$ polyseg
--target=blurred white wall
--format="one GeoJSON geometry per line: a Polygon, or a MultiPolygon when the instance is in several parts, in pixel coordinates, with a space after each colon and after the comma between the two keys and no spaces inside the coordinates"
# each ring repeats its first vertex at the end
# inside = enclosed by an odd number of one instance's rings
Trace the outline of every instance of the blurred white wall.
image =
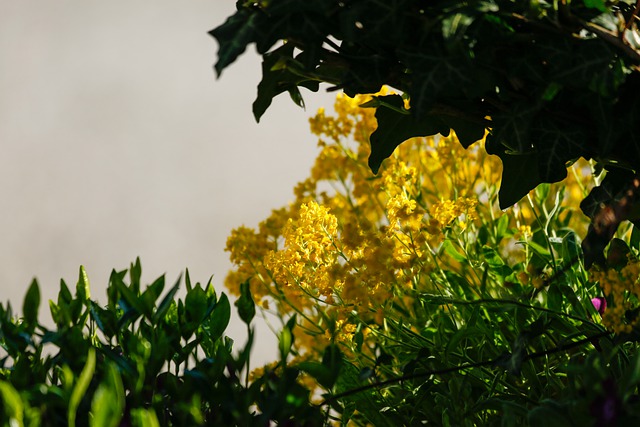
{"type": "MultiPolygon", "coordinates": [[[[216,81],[212,67],[218,45],[206,32],[223,22],[234,10],[235,0],[152,1],[112,0],[108,1],[62,0],[47,2],[1,0],[0,13],[0,299],[21,310],[22,297],[33,276],[38,278],[43,291],[42,315],[49,318],[46,300],[56,298],[60,277],[74,285],[79,265],[85,265],[92,285],[93,298],[106,302],[104,290],[111,268],[124,269],[139,255],[143,265],[143,280],[150,282],[164,272],[170,285],[187,266],[193,280],[206,282],[213,273],[215,286],[222,292],[222,281],[230,265],[223,249],[230,229],[243,224],[254,226],[273,209],[291,201],[293,184],[306,177],[317,150],[316,139],[308,131],[307,118],[320,106],[332,106],[334,96],[323,93],[306,96],[307,112],[296,107],[285,95],[279,97],[258,126],[250,112],[260,74],[260,59],[254,54],[245,55],[216,81]]],[[[259,352],[269,358],[277,352],[268,330],[258,339],[259,352]]],[[[234,325],[230,334],[244,342],[243,325],[234,325]]]]}

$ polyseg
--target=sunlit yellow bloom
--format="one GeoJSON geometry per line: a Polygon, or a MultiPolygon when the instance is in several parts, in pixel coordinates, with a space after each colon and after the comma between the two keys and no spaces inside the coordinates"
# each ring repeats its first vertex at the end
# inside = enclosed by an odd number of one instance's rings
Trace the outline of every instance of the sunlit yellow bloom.
{"type": "MultiPolygon", "coordinates": [[[[376,127],[375,109],[358,107],[371,97],[338,95],[333,115],[321,108],[310,120],[311,131],[318,137],[318,154],[309,176],[295,187],[291,204],[273,211],[257,228],[239,227],[231,233],[226,248],[235,267],[225,278],[225,285],[236,295],[243,280],[249,280],[255,301],[286,318],[297,312],[299,326],[296,330],[295,349],[300,354],[315,353],[315,358],[329,342],[337,342],[346,349],[352,346],[357,328],[368,331],[364,339],[372,340],[401,313],[413,313],[421,292],[448,296],[454,292],[448,278],[454,276],[475,286],[482,280],[476,266],[484,264],[470,248],[493,245],[517,275],[516,281],[541,288],[545,283],[540,271],[521,271],[528,262],[525,247],[517,242],[519,238],[531,239],[537,212],[525,200],[506,212],[498,210],[497,197],[502,167],[498,157],[487,155],[483,140],[464,149],[453,132],[448,137],[438,136],[414,138],[401,144],[392,156],[384,161],[377,175],[373,175],[367,164],[370,151],[369,137],[376,127]],[[496,221],[506,217],[500,238],[495,237],[496,221]],[[482,232],[486,242],[477,243],[482,232]],[[446,251],[443,242],[451,243],[446,251]]],[[[562,218],[570,216],[571,227],[582,227],[586,222],[578,207],[580,198],[589,188],[589,172],[582,161],[564,182],[551,186],[550,194],[564,194],[565,202],[560,213],[562,218]]],[[[605,294],[617,299],[616,283],[638,276],[638,265],[630,264],[614,276],[598,276],[605,294]]],[[[488,283],[485,292],[498,297],[506,287],[488,283]]],[[[402,314],[406,326],[417,333],[424,325],[409,324],[413,319],[402,314]]],[[[444,307],[455,322],[455,309],[444,307]]],[[[616,309],[602,322],[612,322],[616,309]]],[[[548,212],[552,207],[550,199],[545,206],[548,212]]]]}

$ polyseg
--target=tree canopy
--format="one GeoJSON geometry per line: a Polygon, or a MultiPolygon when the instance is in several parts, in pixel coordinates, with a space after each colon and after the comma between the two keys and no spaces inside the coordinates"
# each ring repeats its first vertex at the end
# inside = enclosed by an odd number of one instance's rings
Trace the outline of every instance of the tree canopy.
{"type": "Polygon", "coordinates": [[[379,128],[370,136],[371,150],[369,165],[374,174],[400,143],[412,137],[455,132],[465,148],[486,136],[486,151],[499,156],[504,166],[499,200],[502,208],[511,206],[539,184],[557,182],[567,176],[567,167],[580,157],[594,161],[599,169],[608,171],[604,180],[584,201],[581,209],[594,220],[590,245],[601,253],[621,219],[629,219],[630,200],[638,186],[630,186],[640,164],[640,35],[638,29],[640,2],[592,0],[527,1],[497,0],[456,1],[392,0],[239,0],[236,12],[210,34],[220,43],[215,69],[219,75],[253,43],[263,58],[263,75],[252,110],[258,121],[275,96],[287,91],[298,105],[304,105],[300,87],[317,91],[321,82],[330,84],[329,90],[342,90],[349,96],[374,93],[387,84],[403,94],[372,97],[363,107],[375,108],[379,128]],[[614,217],[607,222],[600,212],[607,205],[614,217]],[[619,209],[621,198],[627,208],[619,209]]]}

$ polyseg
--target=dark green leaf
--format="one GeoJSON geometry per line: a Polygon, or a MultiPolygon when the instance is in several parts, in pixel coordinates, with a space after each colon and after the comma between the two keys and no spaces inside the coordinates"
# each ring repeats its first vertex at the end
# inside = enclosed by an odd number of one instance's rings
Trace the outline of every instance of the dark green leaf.
{"type": "Polygon", "coordinates": [[[474,143],[480,140],[484,137],[486,129],[482,116],[477,119],[453,115],[453,113],[450,115],[440,114],[442,121],[449,127],[454,130],[459,141],[464,148],[467,148],[474,143]]]}
{"type": "Polygon", "coordinates": [[[322,364],[322,363],[310,361],[305,361],[297,364],[295,366],[302,371],[305,372],[317,380],[319,384],[323,386],[325,389],[329,389],[332,387],[334,380],[332,377],[331,372],[328,367],[322,364]]]}
{"type": "Polygon", "coordinates": [[[212,313],[207,322],[207,327],[205,330],[212,341],[217,341],[226,329],[230,321],[231,311],[229,300],[226,294],[222,293],[212,313]]]}
{"type": "Polygon", "coordinates": [[[182,334],[185,339],[191,336],[191,335],[203,322],[208,313],[210,305],[206,293],[198,282],[187,294],[185,298],[184,309],[184,315],[181,319],[182,334]]]}
{"type": "Polygon", "coordinates": [[[342,368],[343,363],[343,359],[342,354],[339,348],[336,344],[331,344],[325,348],[322,361],[322,365],[327,368],[327,371],[329,375],[325,384],[323,384],[327,389],[331,389],[335,383],[339,375],[342,368]]]}
{"type": "Polygon", "coordinates": [[[378,122],[378,127],[370,137],[371,151],[368,163],[373,172],[377,173],[383,160],[389,157],[401,143],[413,137],[434,135],[438,133],[445,135],[449,134],[449,127],[436,115],[428,115],[418,118],[410,114],[410,110],[405,110],[403,98],[398,95],[391,95],[378,98],[384,104],[377,108],[375,115],[378,122]]]}
{"type": "Polygon", "coordinates": [[[136,261],[130,265],[129,273],[130,279],[130,287],[136,294],[140,293],[141,287],[141,280],[142,270],[140,260],[139,258],[136,258],[136,261]]]}
{"type": "Polygon", "coordinates": [[[156,301],[159,297],[164,289],[165,283],[165,277],[166,276],[162,275],[151,284],[147,288],[141,295],[141,299],[143,303],[147,310],[153,311],[156,301]]]}
{"type": "Polygon", "coordinates": [[[248,325],[250,324],[256,312],[255,303],[252,297],[250,287],[250,282],[251,281],[247,280],[240,285],[240,289],[241,293],[240,297],[236,300],[235,304],[238,310],[238,313],[242,321],[248,325]]]}
{"type": "Polygon", "coordinates": [[[241,9],[234,15],[228,18],[224,24],[209,32],[219,43],[218,58],[215,67],[217,75],[220,76],[223,70],[237,59],[239,55],[245,51],[248,44],[254,41],[258,26],[263,19],[258,13],[252,13],[245,9],[241,9]]]}
{"type": "Polygon", "coordinates": [[[32,333],[37,325],[38,314],[40,302],[40,292],[37,280],[34,279],[31,284],[24,298],[23,307],[24,321],[28,331],[32,333]]]}
{"type": "Polygon", "coordinates": [[[542,182],[539,173],[539,158],[537,153],[521,154],[508,154],[504,151],[498,154],[502,160],[503,168],[503,173],[499,193],[499,203],[501,209],[505,209],[516,203],[542,182]]]}
{"type": "MultiPolygon", "coordinates": [[[[174,300],[175,295],[179,289],[181,278],[179,277],[174,285],[165,296],[162,300],[153,314],[152,320],[155,325],[159,320],[163,318],[169,309],[174,300]]],[[[188,269],[186,275],[188,276],[188,269]]]]}
{"type": "Polygon", "coordinates": [[[96,323],[99,329],[104,333],[107,338],[113,337],[117,332],[117,324],[114,312],[110,310],[101,308],[99,305],[92,301],[89,301],[90,313],[91,317],[96,323]]]}
{"type": "Polygon", "coordinates": [[[111,275],[111,281],[110,286],[114,286],[122,296],[123,299],[118,302],[124,309],[126,313],[132,310],[134,310],[136,314],[145,316],[151,318],[152,313],[151,308],[146,306],[140,295],[123,282],[121,274],[115,272],[114,270],[111,275]]]}
{"type": "Polygon", "coordinates": [[[256,99],[253,104],[253,111],[255,119],[259,122],[261,117],[271,104],[274,97],[288,90],[291,97],[297,105],[304,108],[304,103],[298,87],[304,87],[315,92],[319,89],[319,82],[308,78],[304,76],[303,65],[298,63],[293,57],[294,46],[289,42],[274,51],[264,55],[262,70],[263,77],[258,86],[258,94],[256,99]]]}

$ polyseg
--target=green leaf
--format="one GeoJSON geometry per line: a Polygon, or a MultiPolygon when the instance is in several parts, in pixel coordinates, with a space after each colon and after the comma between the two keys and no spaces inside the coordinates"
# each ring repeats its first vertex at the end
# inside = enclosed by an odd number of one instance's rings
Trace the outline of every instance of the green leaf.
{"type": "Polygon", "coordinates": [[[136,408],[131,410],[131,414],[132,424],[135,427],[160,427],[159,421],[153,409],[136,408]]]}
{"type": "Polygon", "coordinates": [[[125,397],[123,384],[118,370],[112,363],[108,363],[106,370],[106,378],[98,387],[92,400],[91,409],[91,415],[89,418],[89,425],[97,427],[115,427],[119,426],[124,413],[125,405],[125,397]]]}
{"type": "Polygon", "coordinates": [[[184,305],[184,314],[181,318],[181,331],[183,338],[187,339],[203,322],[208,314],[211,307],[206,294],[200,283],[198,283],[186,294],[184,305]]]}
{"type": "Polygon", "coordinates": [[[497,152],[490,152],[493,145],[500,147],[499,152],[505,151],[511,154],[522,154],[532,152],[530,130],[536,116],[540,108],[539,103],[530,102],[515,104],[508,110],[497,113],[492,116],[492,133],[487,145],[487,151],[491,154],[498,154],[501,158],[504,157],[497,152]]]}
{"type": "Polygon", "coordinates": [[[604,0],[583,0],[585,6],[589,8],[595,8],[602,12],[607,12],[608,10],[605,4],[604,0]]]}
{"type": "Polygon", "coordinates": [[[238,310],[238,313],[242,321],[248,325],[250,324],[252,320],[256,313],[255,304],[251,294],[250,286],[250,282],[251,281],[247,280],[240,285],[240,289],[241,293],[240,297],[236,300],[235,304],[238,310]]]}
{"type": "Polygon", "coordinates": [[[294,341],[293,330],[296,324],[296,315],[294,314],[289,320],[280,333],[278,339],[279,349],[282,361],[286,361],[286,359],[290,352],[294,341]]]}
{"type": "Polygon", "coordinates": [[[141,280],[142,270],[140,261],[139,256],[133,264],[132,262],[129,269],[130,283],[130,287],[135,293],[140,293],[141,285],[141,280]]]}
{"type": "Polygon", "coordinates": [[[621,378],[622,382],[620,385],[620,389],[627,395],[631,395],[633,390],[640,381],[640,353],[636,353],[630,361],[628,366],[624,374],[621,378]]]}
{"type": "Polygon", "coordinates": [[[499,243],[502,239],[502,238],[506,236],[508,229],[508,228],[510,217],[509,215],[504,215],[500,216],[496,224],[496,239],[499,243]]]}
{"type": "Polygon", "coordinates": [[[85,301],[91,298],[90,290],[90,286],[88,276],[83,266],[80,266],[79,273],[79,278],[76,287],[76,295],[79,300],[85,301]]]}
{"type": "Polygon", "coordinates": [[[502,179],[499,192],[499,204],[501,209],[505,209],[513,205],[529,193],[533,189],[542,182],[539,173],[539,158],[537,153],[519,154],[507,154],[504,150],[498,154],[503,164],[503,170],[502,179]]]}
{"type": "Polygon", "coordinates": [[[23,307],[24,321],[28,331],[32,333],[37,325],[38,313],[41,298],[38,284],[36,279],[34,279],[31,284],[24,298],[23,307]]]}
{"type": "MultiPolygon", "coordinates": [[[[116,288],[122,296],[124,301],[128,307],[125,307],[125,312],[131,311],[131,307],[138,315],[143,315],[150,319],[152,315],[151,307],[147,307],[139,294],[133,290],[123,282],[123,278],[122,273],[117,273],[114,269],[111,275],[110,284],[116,288]]],[[[120,303],[122,306],[122,299],[120,303]]]]}
{"type": "MultiPolygon", "coordinates": [[[[439,46],[431,44],[427,46],[418,42],[412,46],[408,46],[398,49],[398,55],[400,59],[411,71],[411,85],[407,92],[411,100],[411,108],[415,110],[417,116],[420,117],[431,112],[437,113],[438,102],[443,99],[452,100],[463,100],[465,96],[471,99],[479,98],[488,90],[495,88],[495,84],[485,68],[474,66],[469,54],[464,49],[456,49],[451,46],[447,46],[448,40],[439,46]]],[[[473,117],[478,117],[478,114],[469,114],[473,117]]],[[[484,115],[479,115],[479,119],[484,119],[484,115]]]]}
{"type": "Polygon", "coordinates": [[[587,317],[587,313],[584,307],[577,296],[572,287],[562,282],[567,279],[565,279],[552,284],[551,283],[551,287],[557,287],[562,294],[564,299],[565,299],[570,303],[571,307],[571,311],[573,315],[585,318],[587,317]]]}
{"type": "Polygon", "coordinates": [[[305,361],[297,364],[295,366],[302,371],[305,372],[318,381],[318,383],[326,389],[330,389],[332,387],[334,380],[329,369],[321,363],[312,361],[305,361]]]}
{"type": "Polygon", "coordinates": [[[208,321],[206,330],[209,337],[214,342],[220,338],[229,324],[231,313],[230,303],[226,294],[222,293],[208,321]]]}
{"type": "MultiPolygon", "coordinates": [[[[364,390],[362,392],[350,395],[340,400],[343,406],[353,402],[359,413],[366,414],[366,418],[371,424],[377,427],[397,427],[397,419],[393,420],[388,418],[385,414],[380,411],[381,407],[378,397],[381,390],[364,390]]],[[[352,390],[362,385],[358,379],[360,372],[358,368],[348,361],[344,361],[341,371],[335,384],[335,393],[340,393],[352,390]]]]}
{"type": "MultiPolygon", "coordinates": [[[[160,303],[157,308],[152,317],[152,322],[155,324],[161,319],[165,316],[174,300],[176,294],[179,289],[181,278],[180,276],[174,285],[165,296],[160,303]]],[[[187,271],[187,278],[188,276],[188,269],[187,271]]]]}
{"type": "Polygon", "coordinates": [[[254,40],[258,25],[262,22],[262,15],[255,13],[245,9],[241,9],[235,14],[228,18],[224,24],[209,32],[218,42],[219,46],[218,55],[218,59],[215,65],[215,68],[218,78],[226,67],[232,63],[245,51],[248,44],[254,40]]]}
{"type": "Polygon", "coordinates": [[[64,280],[61,279],[60,284],[60,290],[58,294],[58,305],[61,305],[61,303],[70,303],[73,299],[73,297],[69,289],[64,280]]]}
{"type": "Polygon", "coordinates": [[[562,249],[563,261],[567,264],[576,260],[579,260],[582,253],[580,246],[578,243],[578,239],[575,232],[571,231],[564,236],[562,243],[562,249]]]}
{"type": "Polygon", "coordinates": [[[185,282],[186,286],[187,292],[191,290],[192,289],[192,285],[190,277],[189,271],[187,268],[186,270],[185,282]]]}
{"type": "Polygon", "coordinates": [[[403,98],[398,95],[387,95],[378,99],[385,104],[377,108],[375,116],[379,125],[370,137],[371,153],[367,164],[376,175],[383,160],[389,157],[401,143],[413,137],[434,135],[438,133],[448,136],[449,128],[438,116],[433,114],[418,118],[410,114],[410,110],[405,110],[403,98]]]}
{"type": "Polygon", "coordinates": [[[464,327],[459,329],[448,339],[444,354],[447,358],[451,353],[461,350],[458,347],[459,343],[464,340],[476,338],[480,341],[486,336],[486,332],[479,329],[475,327],[464,327]]]}
{"type": "Polygon", "coordinates": [[[110,338],[116,335],[117,331],[117,323],[114,311],[102,308],[92,301],[89,301],[89,306],[91,318],[95,321],[99,329],[104,333],[107,338],[110,338]]]}
{"type": "Polygon", "coordinates": [[[323,385],[328,389],[332,388],[336,381],[339,375],[343,365],[343,356],[337,344],[331,344],[326,347],[323,355],[322,364],[326,367],[329,374],[328,382],[323,385]]]}
{"type": "Polygon", "coordinates": [[[322,364],[314,361],[307,361],[296,364],[296,367],[310,375],[318,381],[318,383],[328,390],[331,390],[336,383],[343,365],[343,361],[342,354],[336,344],[331,344],[324,349],[322,364]]]}
{"type": "Polygon", "coordinates": [[[75,427],[75,424],[78,407],[85,394],[89,387],[95,371],[96,361],[95,348],[90,348],[87,354],[87,360],[74,387],[69,401],[68,414],[68,425],[71,427],[75,427]]]}
{"type": "Polygon", "coordinates": [[[532,143],[537,147],[540,162],[538,163],[540,179],[544,182],[551,183],[563,180],[567,175],[567,164],[571,161],[575,160],[582,154],[581,149],[587,137],[583,126],[574,125],[564,122],[561,118],[551,117],[548,114],[536,119],[535,124],[531,130],[532,143]]]}
{"type": "MultiPolygon", "coordinates": [[[[158,278],[150,285],[146,289],[141,295],[141,299],[144,305],[146,310],[153,312],[156,305],[156,301],[159,297],[164,289],[165,283],[165,276],[163,275],[158,278]]],[[[148,318],[152,319],[153,315],[148,318]]]]}
{"type": "Polygon", "coordinates": [[[579,41],[568,38],[556,38],[546,37],[538,41],[538,46],[541,54],[545,56],[548,63],[548,80],[572,87],[583,87],[596,90],[599,85],[610,86],[604,89],[602,95],[611,96],[611,92],[616,89],[616,82],[612,78],[615,69],[611,66],[615,55],[607,43],[598,38],[587,39],[579,41]]]}
{"type": "Polygon", "coordinates": [[[9,421],[7,425],[23,427],[24,425],[24,404],[20,395],[14,387],[8,382],[0,380],[0,396],[2,397],[3,409],[5,414],[9,419],[4,421],[9,421]]]}
{"type": "Polygon", "coordinates": [[[261,117],[271,104],[273,98],[282,93],[287,91],[298,106],[304,108],[304,101],[299,91],[298,87],[304,87],[316,93],[319,88],[319,82],[304,76],[304,67],[293,58],[294,47],[292,43],[287,43],[274,51],[264,55],[262,66],[262,79],[258,86],[258,94],[256,99],[253,104],[253,111],[256,121],[259,122],[261,117]]]}
{"type": "Polygon", "coordinates": [[[456,261],[460,263],[463,263],[467,262],[467,257],[458,251],[450,240],[445,240],[442,244],[442,248],[446,254],[450,256],[456,261]]]}
{"type": "Polygon", "coordinates": [[[486,245],[481,248],[482,257],[489,267],[495,270],[500,270],[505,266],[505,262],[497,251],[492,247],[486,245]]]}
{"type": "Polygon", "coordinates": [[[563,301],[564,297],[562,291],[559,286],[549,286],[547,292],[547,305],[549,309],[560,312],[562,309],[563,301]]]}
{"type": "Polygon", "coordinates": [[[478,118],[477,120],[460,116],[440,114],[440,117],[445,124],[455,131],[456,136],[463,147],[467,148],[474,143],[480,140],[484,137],[486,129],[485,124],[482,120],[482,117],[478,118]]]}

